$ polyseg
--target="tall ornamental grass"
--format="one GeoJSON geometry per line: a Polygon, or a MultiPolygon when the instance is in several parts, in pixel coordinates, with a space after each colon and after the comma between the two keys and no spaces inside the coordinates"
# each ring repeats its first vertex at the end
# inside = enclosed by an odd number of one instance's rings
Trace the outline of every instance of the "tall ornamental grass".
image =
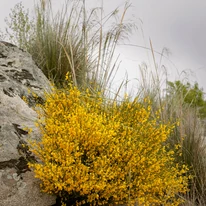
{"type": "MultiPolygon", "coordinates": [[[[189,84],[187,83],[181,83],[176,89],[172,88],[173,92],[170,92],[166,99],[166,112],[164,115],[165,119],[169,119],[171,121],[175,121],[179,118],[180,127],[176,129],[170,138],[171,145],[176,144],[178,141],[182,147],[182,157],[177,157],[190,167],[190,172],[194,178],[190,181],[189,188],[190,189],[186,196],[187,204],[194,205],[198,205],[202,206],[206,204],[206,154],[205,128],[204,119],[205,114],[204,109],[206,101],[204,100],[203,91],[198,89],[194,92],[193,88],[197,87],[197,84],[193,86],[188,87],[186,94],[183,88],[189,84]],[[197,103],[198,99],[201,100],[199,105],[199,107],[197,103]],[[201,98],[198,97],[201,92],[201,98]]],[[[179,84],[179,81],[175,82],[179,84]]],[[[167,85],[170,86],[170,84],[167,85]]]]}
{"type": "MultiPolygon", "coordinates": [[[[189,190],[186,195],[182,196],[185,200],[185,206],[196,205],[202,206],[206,205],[206,145],[205,137],[206,131],[205,117],[206,101],[203,90],[195,83],[194,85],[190,84],[188,78],[181,78],[173,82],[169,82],[167,72],[164,65],[158,64],[157,65],[155,57],[153,70],[145,64],[141,65],[141,80],[139,84],[139,89],[136,94],[143,97],[146,96],[152,101],[152,112],[160,111],[160,120],[165,123],[172,122],[170,123],[179,122],[179,126],[174,129],[167,141],[171,148],[175,148],[177,144],[181,145],[181,155],[177,154],[175,158],[180,164],[185,164],[189,166],[189,172],[193,177],[189,182],[189,190]]],[[[154,57],[155,53],[151,46],[151,55],[154,57]]]]}
{"type": "Polygon", "coordinates": [[[11,11],[10,18],[7,19],[7,34],[12,42],[18,46],[28,51],[32,56],[37,65],[41,68],[45,75],[58,86],[63,86],[66,73],[72,74],[74,85],[81,87],[90,87],[96,90],[100,90],[104,89],[109,85],[112,74],[118,67],[118,59],[114,58],[114,54],[117,43],[130,33],[133,26],[132,23],[124,23],[124,19],[129,5],[125,3],[125,7],[120,17],[118,9],[108,14],[104,14],[103,8],[93,8],[90,12],[86,8],[86,2],[78,0],[67,0],[60,11],[54,12],[52,6],[51,1],[45,1],[41,0],[35,4],[34,18],[31,17],[29,11],[26,11],[21,3],[16,5],[14,9],[11,11]]]}

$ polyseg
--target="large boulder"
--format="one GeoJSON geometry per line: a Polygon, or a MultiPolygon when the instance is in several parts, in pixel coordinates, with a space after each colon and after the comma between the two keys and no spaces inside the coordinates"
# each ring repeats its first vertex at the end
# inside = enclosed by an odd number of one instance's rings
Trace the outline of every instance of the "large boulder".
{"type": "Polygon", "coordinates": [[[36,112],[32,109],[36,103],[42,103],[44,100],[44,91],[50,91],[51,87],[50,83],[39,68],[34,63],[30,55],[26,52],[9,43],[0,41],[0,46],[0,206],[50,206],[54,204],[56,198],[40,192],[39,180],[34,178],[34,173],[28,168],[27,164],[28,160],[35,160],[35,158],[28,149],[27,143],[29,139],[33,139],[38,140],[40,137],[40,132],[35,126],[35,122],[37,118],[36,112]],[[29,133],[26,128],[31,128],[33,132],[29,133]],[[27,104],[24,100],[25,97],[28,101],[27,104]],[[33,92],[38,96],[34,97],[33,92]]]}

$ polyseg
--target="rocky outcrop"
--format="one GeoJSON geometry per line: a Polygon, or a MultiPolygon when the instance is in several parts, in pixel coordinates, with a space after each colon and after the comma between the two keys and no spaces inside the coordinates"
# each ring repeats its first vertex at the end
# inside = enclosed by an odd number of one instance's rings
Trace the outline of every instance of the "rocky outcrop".
{"type": "Polygon", "coordinates": [[[34,63],[30,55],[11,44],[6,42],[0,42],[0,206],[49,206],[55,203],[55,197],[44,194],[40,192],[39,184],[39,180],[35,179],[32,170],[31,172],[27,165],[28,160],[35,160],[35,158],[28,149],[27,143],[29,139],[36,139],[40,138],[40,134],[38,130],[35,126],[35,121],[37,117],[36,113],[32,108],[37,103],[42,103],[44,100],[44,91],[50,91],[51,87],[49,82],[38,67],[34,63]],[[26,128],[31,128],[32,132],[29,134],[26,128]],[[27,103],[23,100],[25,96],[29,103],[27,103]],[[36,94],[35,98],[32,93],[36,94]]]}

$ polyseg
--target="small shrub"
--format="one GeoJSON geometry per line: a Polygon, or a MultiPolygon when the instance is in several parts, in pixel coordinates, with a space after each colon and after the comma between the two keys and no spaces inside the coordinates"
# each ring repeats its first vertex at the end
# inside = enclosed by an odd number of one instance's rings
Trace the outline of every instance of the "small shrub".
{"type": "Polygon", "coordinates": [[[69,205],[75,204],[102,205],[108,203],[126,203],[129,205],[136,202],[140,205],[178,205],[182,200],[177,197],[178,193],[185,193],[187,189],[187,168],[175,163],[173,155],[174,151],[168,150],[166,143],[167,138],[174,126],[160,123],[158,117],[154,117],[151,113],[150,103],[146,99],[143,104],[136,99],[132,101],[126,98],[121,102],[111,101],[107,101],[101,98],[101,94],[93,95],[89,92],[80,92],[76,87],[70,86],[68,89],[60,90],[55,89],[52,94],[48,94],[45,103],[40,114],[38,125],[42,133],[42,141],[32,143],[31,149],[34,154],[42,160],[38,163],[29,163],[30,168],[34,168],[35,176],[42,181],[42,190],[47,193],[51,194],[55,194],[61,197],[63,201],[69,205]]]}

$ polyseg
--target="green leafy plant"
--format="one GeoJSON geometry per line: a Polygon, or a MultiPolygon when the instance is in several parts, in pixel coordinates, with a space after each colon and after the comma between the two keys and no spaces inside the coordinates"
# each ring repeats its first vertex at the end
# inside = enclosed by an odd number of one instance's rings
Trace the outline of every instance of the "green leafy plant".
{"type": "Polygon", "coordinates": [[[172,98],[175,96],[180,96],[178,97],[182,99],[182,104],[187,104],[189,107],[197,109],[199,114],[201,118],[206,118],[206,101],[204,98],[204,93],[202,88],[201,90],[196,82],[193,86],[188,82],[185,84],[178,80],[179,81],[171,82],[169,80],[168,84],[167,91],[168,98],[172,98]]]}
{"type": "Polygon", "coordinates": [[[6,34],[4,34],[3,33],[2,38],[5,39],[7,35],[7,37],[9,41],[21,48],[25,49],[29,46],[28,43],[29,42],[33,32],[34,24],[33,19],[30,19],[29,12],[29,10],[25,10],[25,9],[21,2],[17,4],[16,4],[12,10],[11,8],[11,13],[9,14],[9,18],[6,18],[5,21],[8,27],[6,29],[6,34]]]}

